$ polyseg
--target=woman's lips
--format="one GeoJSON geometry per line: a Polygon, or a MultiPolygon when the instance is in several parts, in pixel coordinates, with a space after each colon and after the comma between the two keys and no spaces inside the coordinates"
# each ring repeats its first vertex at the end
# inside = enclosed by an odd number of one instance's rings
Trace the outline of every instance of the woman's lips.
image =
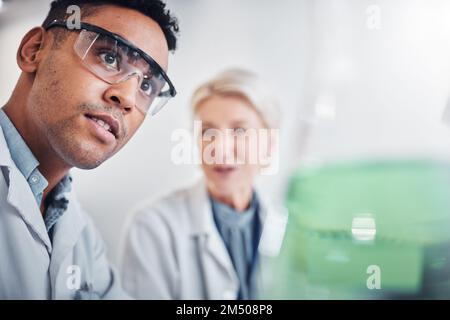
{"type": "Polygon", "coordinates": [[[213,171],[221,175],[228,175],[236,171],[237,168],[232,166],[217,166],[213,168],[213,171]]]}

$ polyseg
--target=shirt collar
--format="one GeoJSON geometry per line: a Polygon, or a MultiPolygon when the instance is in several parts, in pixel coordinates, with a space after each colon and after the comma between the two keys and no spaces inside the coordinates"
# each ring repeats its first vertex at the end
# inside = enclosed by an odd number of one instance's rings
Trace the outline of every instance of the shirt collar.
{"type": "MultiPolygon", "coordinates": [[[[26,179],[35,198],[39,207],[41,206],[42,199],[44,191],[48,186],[48,182],[38,169],[39,162],[35,157],[12,122],[6,114],[3,109],[0,109],[0,127],[2,128],[6,142],[10,151],[11,157],[13,161],[21,173],[26,179]]],[[[65,195],[71,191],[72,176],[68,174],[56,185],[49,196],[49,201],[54,204],[52,208],[56,207],[58,208],[62,207],[64,210],[53,210],[59,214],[55,215],[45,216],[52,222],[48,224],[48,229],[55,223],[57,218],[64,212],[67,206],[65,195]]]]}
{"type": "MultiPolygon", "coordinates": [[[[0,127],[2,128],[6,142],[10,151],[11,157],[16,166],[27,181],[39,207],[40,207],[44,191],[48,187],[48,182],[38,169],[39,163],[26,143],[16,128],[3,109],[0,109],[0,127]]],[[[67,175],[58,185],[54,194],[57,195],[71,191],[70,190],[70,185],[71,177],[67,175]]]]}
{"type": "Polygon", "coordinates": [[[33,172],[39,165],[39,163],[17,130],[14,125],[6,114],[3,109],[0,109],[0,125],[3,130],[5,139],[8,146],[10,150],[11,156],[15,164],[24,177],[28,180],[33,172]]]}
{"type": "Polygon", "coordinates": [[[209,196],[211,203],[213,213],[217,223],[218,220],[222,224],[238,226],[243,226],[249,224],[252,220],[257,211],[258,204],[258,200],[255,192],[253,192],[252,198],[248,208],[244,212],[239,212],[233,208],[226,204],[215,199],[210,195],[209,196]]]}

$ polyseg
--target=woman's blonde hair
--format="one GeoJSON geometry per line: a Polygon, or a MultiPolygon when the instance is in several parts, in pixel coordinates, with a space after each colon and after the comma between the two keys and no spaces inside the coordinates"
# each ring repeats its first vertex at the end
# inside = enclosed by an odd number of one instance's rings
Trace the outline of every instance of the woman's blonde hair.
{"type": "Polygon", "coordinates": [[[255,74],[249,71],[241,69],[230,69],[220,73],[197,88],[192,96],[191,103],[194,115],[198,106],[207,99],[215,95],[223,95],[221,96],[236,95],[242,97],[248,101],[259,115],[268,128],[279,128],[280,122],[280,113],[278,104],[267,85],[255,74]]]}

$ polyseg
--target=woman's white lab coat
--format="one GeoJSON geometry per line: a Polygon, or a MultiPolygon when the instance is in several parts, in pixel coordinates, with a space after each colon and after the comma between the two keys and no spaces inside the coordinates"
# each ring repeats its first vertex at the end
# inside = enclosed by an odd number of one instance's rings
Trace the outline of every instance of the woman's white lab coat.
{"type": "Polygon", "coordinates": [[[55,226],[52,245],[49,237],[39,208],[27,181],[13,162],[1,128],[0,126],[0,299],[96,299],[100,298],[111,299],[127,297],[119,285],[118,279],[108,264],[103,243],[89,218],[81,209],[77,201],[72,193],[68,195],[69,201],[68,208],[55,226]]]}
{"type": "MultiPolygon", "coordinates": [[[[125,236],[122,241],[120,262],[123,288],[133,297],[139,299],[236,299],[239,288],[239,282],[227,250],[216,227],[204,180],[201,180],[193,186],[173,193],[152,204],[144,206],[135,212],[126,228],[125,236]]],[[[287,212],[279,209],[275,210],[266,204],[260,193],[260,216],[263,228],[259,249],[259,255],[272,257],[277,255],[281,245],[287,220],[287,212]]],[[[261,290],[266,283],[263,270],[264,264],[260,264],[257,272],[258,286],[261,290]]]]}

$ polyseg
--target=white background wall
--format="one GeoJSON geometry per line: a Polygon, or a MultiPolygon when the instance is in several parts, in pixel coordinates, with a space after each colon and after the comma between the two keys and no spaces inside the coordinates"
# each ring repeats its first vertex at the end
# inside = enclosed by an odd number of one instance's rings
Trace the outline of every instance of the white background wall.
{"type": "MultiPolygon", "coordinates": [[[[188,99],[196,85],[227,66],[249,67],[265,78],[279,95],[284,114],[279,174],[262,179],[261,184],[275,200],[281,200],[289,173],[300,164],[307,165],[346,159],[377,157],[412,157],[447,158],[450,154],[449,128],[442,119],[450,85],[450,1],[446,0],[226,0],[169,0],[168,5],[179,18],[181,33],[178,52],[172,56],[169,73],[180,94],[156,117],[147,119],[132,141],[119,154],[93,171],[74,170],[75,184],[80,200],[95,220],[110,249],[111,259],[116,260],[120,232],[128,212],[140,200],[156,196],[183,185],[192,179],[196,171],[194,166],[175,166],[170,159],[171,148],[175,145],[170,138],[174,129],[189,127],[188,99]],[[380,10],[379,28],[372,28],[373,9],[380,10]]],[[[0,106],[8,99],[19,74],[14,55],[22,36],[30,28],[41,23],[47,11],[49,1],[16,0],[4,6],[7,11],[0,14],[0,106]]]]}

